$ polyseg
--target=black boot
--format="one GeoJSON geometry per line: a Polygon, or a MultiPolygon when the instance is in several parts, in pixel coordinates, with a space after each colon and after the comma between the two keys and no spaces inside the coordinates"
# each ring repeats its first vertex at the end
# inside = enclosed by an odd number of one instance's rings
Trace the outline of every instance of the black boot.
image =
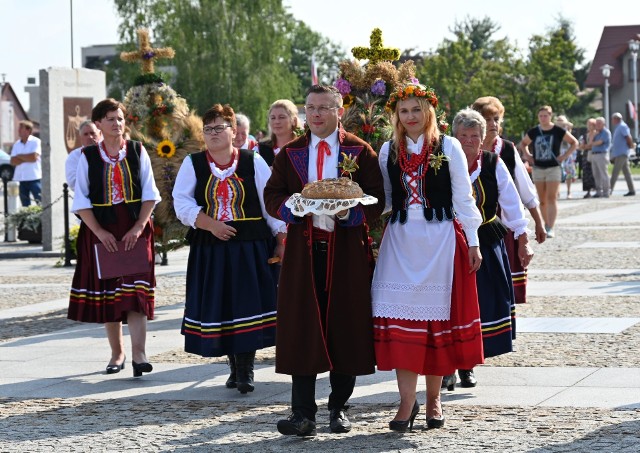
{"type": "Polygon", "coordinates": [[[225,384],[227,388],[236,388],[237,386],[236,369],[236,365],[235,356],[233,355],[228,355],[227,358],[228,358],[228,362],[230,369],[230,374],[225,384]]]}
{"type": "Polygon", "coordinates": [[[255,351],[251,352],[243,353],[235,355],[237,389],[243,394],[254,391],[254,369],[255,351]]]}
{"type": "Polygon", "coordinates": [[[455,390],[455,385],[457,381],[457,378],[455,372],[453,374],[444,376],[443,379],[442,383],[441,388],[447,388],[448,391],[452,391],[455,390]]]}

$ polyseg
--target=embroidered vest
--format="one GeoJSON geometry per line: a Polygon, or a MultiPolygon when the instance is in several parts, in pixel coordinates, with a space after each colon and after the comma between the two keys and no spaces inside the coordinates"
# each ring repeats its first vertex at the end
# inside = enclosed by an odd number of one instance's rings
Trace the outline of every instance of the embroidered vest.
{"type": "MultiPolygon", "coordinates": [[[[232,188],[231,211],[233,220],[224,222],[238,231],[231,241],[245,241],[269,239],[272,235],[266,221],[262,216],[262,211],[255,182],[254,153],[248,150],[239,150],[239,159],[235,173],[227,179],[232,188]]],[[[196,185],[194,193],[194,197],[198,205],[202,207],[205,214],[215,218],[218,212],[217,187],[221,180],[212,174],[206,155],[207,150],[190,155],[196,176],[196,185]]],[[[191,228],[187,234],[187,241],[191,244],[210,244],[222,242],[208,231],[197,228],[191,228]]]]}
{"type": "Polygon", "coordinates": [[[478,230],[479,241],[484,244],[491,244],[503,238],[506,234],[507,230],[497,215],[498,203],[498,185],[496,175],[496,168],[499,157],[497,154],[487,151],[483,151],[481,171],[476,180],[472,182],[473,195],[476,201],[476,204],[482,216],[483,222],[478,230]]]}
{"type": "MultiPolygon", "coordinates": [[[[113,207],[111,195],[114,182],[112,180],[113,166],[102,159],[98,145],[82,148],[88,162],[89,198],[92,204],[94,214],[99,223],[103,225],[116,223],[117,219],[113,207]]],[[[122,173],[123,184],[122,191],[125,203],[133,220],[137,219],[140,211],[142,191],[140,177],[140,158],[141,146],[140,142],[128,140],[126,145],[127,151],[126,157],[117,163],[122,173]]]]}
{"type": "Polygon", "coordinates": [[[275,155],[273,145],[270,140],[266,142],[260,142],[258,145],[258,152],[265,161],[270,167],[273,166],[273,162],[275,158],[275,155]]]}
{"type": "MultiPolygon", "coordinates": [[[[423,179],[417,181],[418,195],[422,203],[424,216],[427,221],[452,221],[455,217],[455,212],[453,208],[451,184],[448,161],[443,160],[440,168],[436,171],[433,167],[429,167],[423,179]]],[[[387,168],[392,188],[392,213],[389,220],[392,224],[399,220],[401,224],[406,223],[408,206],[411,199],[412,190],[406,181],[405,174],[401,169],[398,162],[394,163],[390,157],[387,162],[387,168]]],[[[439,145],[433,155],[443,154],[443,137],[441,135],[439,145]]],[[[394,142],[390,141],[389,146],[394,146],[394,142]]],[[[420,166],[418,171],[423,170],[420,166]]]]}

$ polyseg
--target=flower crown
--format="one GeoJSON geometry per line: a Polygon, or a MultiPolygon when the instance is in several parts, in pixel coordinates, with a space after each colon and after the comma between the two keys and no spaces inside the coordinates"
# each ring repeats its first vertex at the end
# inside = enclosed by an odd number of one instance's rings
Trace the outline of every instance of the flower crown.
{"type": "Polygon", "coordinates": [[[405,100],[411,97],[420,97],[425,98],[436,110],[438,106],[438,99],[434,90],[418,83],[412,82],[393,91],[390,95],[386,107],[389,111],[394,111],[397,103],[400,100],[405,100]]]}

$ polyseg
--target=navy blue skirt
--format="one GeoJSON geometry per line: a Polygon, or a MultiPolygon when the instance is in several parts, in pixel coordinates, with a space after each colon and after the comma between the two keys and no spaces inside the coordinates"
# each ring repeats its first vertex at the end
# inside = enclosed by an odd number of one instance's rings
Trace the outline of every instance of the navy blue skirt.
{"type": "Polygon", "coordinates": [[[485,358],[512,352],[512,341],[515,337],[515,298],[509,262],[504,242],[502,239],[491,244],[480,244],[480,250],[483,258],[481,267],[477,272],[476,278],[482,330],[484,353],[485,358]]]}
{"type": "Polygon", "coordinates": [[[274,272],[271,267],[280,265],[268,263],[273,247],[268,240],[259,241],[233,241],[208,245],[192,244],[188,260],[186,284],[186,306],[181,331],[185,338],[185,351],[207,357],[216,357],[253,351],[275,345],[276,305],[276,291],[277,283],[274,279],[274,272]]]}

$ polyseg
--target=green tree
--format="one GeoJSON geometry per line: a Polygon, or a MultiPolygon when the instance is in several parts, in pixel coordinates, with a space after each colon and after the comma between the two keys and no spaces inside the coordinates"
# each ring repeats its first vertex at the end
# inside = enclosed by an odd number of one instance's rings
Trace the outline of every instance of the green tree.
{"type": "Polygon", "coordinates": [[[122,19],[120,30],[121,39],[126,46],[135,42],[136,30],[141,27],[148,27],[153,33],[155,46],[172,46],[177,53],[172,62],[177,72],[173,87],[201,114],[215,102],[230,103],[236,111],[242,111],[259,124],[265,123],[268,105],[274,100],[280,98],[292,98],[299,88],[298,80],[286,64],[290,60],[291,52],[289,36],[294,25],[290,15],[286,12],[280,0],[194,0],[190,1],[172,0],[114,0],[118,14],[122,19]]]}
{"type": "Polygon", "coordinates": [[[467,18],[465,22],[456,24],[451,30],[456,39],[444,39],[435,52],[425,55],[422,63],[418,67],[417,74],[422,83],[426,83],[435,89],[451,121],[457,111],[471,104],[480,96],[493,95],[501,99],[507,111],[507,117],[511,118],[510,110],[514,103],[514,95],[519,89],[519,74],[522,68],[517,49],[505,39],[495,40],[492,35],[499,30],[499,26],[487,18],[480,20],[467,18]]]}
{"type": "Polygon", "coordinates": [[[316,65],[319,82],[329,84],[335,81],[339,68],[339,63],[347,57],[346,51],[341,47],[319,33],[312,30],[303,21],[294,21],[294,26],[290,34],[291,46],[291,57],[289,63],[290,71],[298,77],[298,89],[294,101],[300,103],[304,102],[304,94],[307,88],[311,86],[311,56],[315,56],[316,65]]]}
{"type": "Polygon", "coordinates": [[[540,105],[551,105],[556,113],[566,113],[578,100],[578,88],[575,71],[584,58],[584,51],[577,46],[570,21],[560,18],[556,26],[548,31],[546,35],[534,35],[530,40],[528,60],[525,67],[525,76],[523,82],[523,95],[520,100],[522,108],[529,110],[529,125],[537,124],[537,111],[540,105]]]}

